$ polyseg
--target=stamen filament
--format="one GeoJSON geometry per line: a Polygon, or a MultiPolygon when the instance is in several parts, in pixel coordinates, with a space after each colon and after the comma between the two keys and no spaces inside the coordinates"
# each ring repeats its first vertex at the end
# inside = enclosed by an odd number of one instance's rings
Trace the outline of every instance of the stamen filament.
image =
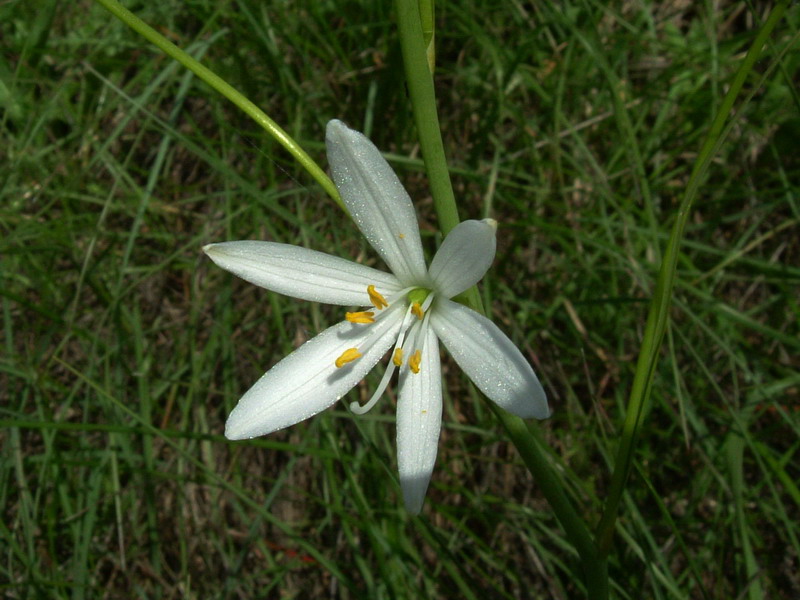
{"type": "Polygon", "coordinates": [[[413,325],[410,334],[411,339],[407,345],[408,348],[416,348],[408,360],[408,366],[412,373],[417,374],[420,372],[422,356],[422,350],[424,346],[426,334],[429,323],[430,313],[426,312],[431,305],[433,301],[434,294],[430,294],[424,301],[422,305],[422,310],[424,313],[424,318],[421,323],[417,323],[413,325]]]}
{"type": "Polygon", "coordinates": [[[406,333],[409,329],[409,320],[411,309],[409,308],[406,313],[402,322],[400,332],[397,339],[393,356],[393,360],[397,355],[397,351],[400,350],[400,355],[402,359],[402,349],[406,335],[406,333]]]}
{"type": "Polygon", "coordinates": [[[374,312],[370,311],[361,311],[359,312],[347,312],[345,316],[347,321],[354,323],[364,324],[375,323],[374,312]]]}
{"type": "Polygon", "coordinates": [[[423,313],[426,313],[433,302],[435,298],[436,294],[434,293],[430,293],[426,298],[423,303],[421,309],[423,313]]]}
{"type": "Polygon", "coordinates": [[[362,355],[357,348],[349,348],[343,352],[341,356],[335,360],[335,367],[340,368],[346,364],[351,362],[361,357],[362,355]]]}
{"type": "Polygon", "coordinates": [[[368,285],[367,290],[371,303],[379,310],[388,307],[388,303],[384,296],[382,295],[376,290],[374,285],[368,285]]]}

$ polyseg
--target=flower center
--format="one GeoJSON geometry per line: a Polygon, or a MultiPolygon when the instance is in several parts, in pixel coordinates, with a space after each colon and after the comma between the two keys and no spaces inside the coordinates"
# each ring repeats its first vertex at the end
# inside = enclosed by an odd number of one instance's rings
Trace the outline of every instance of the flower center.
{"type": "MultiPolygon", "coordinates": [[[[397,369],[407,368],[411,376],[418,375],[422,367],[424,345],[428,324],[427,312],[436,296],[432,291],[424,288],[413,288],[404,290],[387,298],[380,293],[374,285],[369,285],[366,291],[374,309],[345,313],[346,321],[359,325],[367,326],[382,318],[400,319],[400,328],[389,363],[379,384],[370,400],[363,407],[357,402],[352,402],[349,408],[358,414],[364,414],[375,405],[387,387],[393,373],[397,369]],[[402,312],[383,310],[397,302],[404,302],[408,307],[402,312]]],[[[338,369],[362,356],[358,348],[348,348],[334,362],[338,369]]]]}
{"type": "MultiPolygon", "coordinates": [[[[422,288],[416,288],[408,292],[407,296],[410,306],[411,313],[416,316],[420,320],[422,320],[424,316],[424,311],[423,306],[426,300],[430,295],[432,291],[422,288]]],[[[415,373],[419,371],[416,369],[415,373]]]]}

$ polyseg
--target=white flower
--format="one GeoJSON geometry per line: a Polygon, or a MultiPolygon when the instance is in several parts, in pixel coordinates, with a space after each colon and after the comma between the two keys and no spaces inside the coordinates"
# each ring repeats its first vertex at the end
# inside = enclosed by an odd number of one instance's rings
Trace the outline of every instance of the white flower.
{"type": "Polygon", "coordinates": [[[355,413],[367,412],[382,395],[394,371],[399,371],[399,397],[397,407],[397,440],[400,481],[407,511],[417,514],[421,509],[435,461],[442,416],[442,399],[439,339],[478,388],[501,407],[521,417],[547,418],[550,413],[543,389],[530,365],[510,340],[489,319],[450,299],[479,282],[494,259],[496,222],[490,219],[461,222],[445,239],[430,265],[426,269],[417,221],[411,200],[388,163],[366,137],[334,119],[327,126],[326,143],[333,179],[356,225],[390,268],[390,273],[301,247],[271,242],[243,241],[209,244],[203,250],[217,265],[258,286],[296,298],[335,305],[365,307],[345,314],[345,320],[317,335],[271,368],[246,392],[228,418],[225,434],[229,439],[243,439],[268,434],[307,419],[332,405],[352,388],[392,349],[385,373],[371,400],[362,407],[355,401],[350,406],[355,413]]]}

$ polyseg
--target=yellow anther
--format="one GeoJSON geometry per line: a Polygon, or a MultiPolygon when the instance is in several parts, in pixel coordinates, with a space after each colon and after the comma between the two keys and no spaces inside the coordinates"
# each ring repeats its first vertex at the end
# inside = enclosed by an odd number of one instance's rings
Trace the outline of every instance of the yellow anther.
{"type": "Polygon", "coordinates": [[[392,360],[394,364],[396,367],[400,367],[402,364],[403,357],[403,353],[402,348],[396,348],[394,352],[392,360]]]}
{"type": "Polygon", "coordinates": [[[345,316],[347,321],[354,323],[364,324],[371,323],[375,321],[374,317],[374,313],[370,311],[362,311],[360,312],[347,312],[345,316]]]}
{"type": "Polygon", "coordinates": [[[409,359],[408,364],[413,373],[417,374],[420,370],[421,356],[421,352],[418,348],[414,353],[409,359]]]}
{"type": "Polygon", "coordinates": [[[405,238],[405,234],[401,233],[398,234],[399,239],[403,239],[405,238]]]}
{"type": "Polygon", "coordinates": [[[388,303],[384,297],[376,290],[374,285],[369,285],[367,289],[370,300],[373,305],[379,310],[383,308],[388,307],[388,303]]]}
{"type": "Polygon", "coordinates": [[[422,415],[426,415],[428,411],[423,409],[421,412],[422,415]]]}
{"type": "Polygon", "coordinates": [[[356,348],[350,348],[345,350],[340,357],[336,359],[335,364],[336,368],[341,368],[346,364],[353,361],[362,356],[356,348]]]}
{"type": "Polygon", "coordinates": [[[419,320],[423,319],[424,314],[420,304],[419,302],[414,302],[411,307],[411,311],[419,320]]]}

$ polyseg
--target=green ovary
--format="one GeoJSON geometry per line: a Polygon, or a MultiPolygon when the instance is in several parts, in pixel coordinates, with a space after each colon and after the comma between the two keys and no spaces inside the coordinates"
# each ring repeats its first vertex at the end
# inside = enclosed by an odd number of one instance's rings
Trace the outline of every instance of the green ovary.
{"type": "Polygon", "coordinates": [[[431,291],[427,289],[421,288],[415,288],[408,293],[407,297],[410,304],[418,303],[422,305],[426,298],[430,295],[431,291]]]}

